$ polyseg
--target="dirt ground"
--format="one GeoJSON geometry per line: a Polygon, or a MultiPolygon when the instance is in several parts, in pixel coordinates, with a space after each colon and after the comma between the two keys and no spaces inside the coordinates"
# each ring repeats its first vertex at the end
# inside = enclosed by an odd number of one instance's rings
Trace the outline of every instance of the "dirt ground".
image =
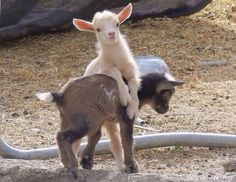
{"type": "MultiPolygon", "coordinates": [[[[151,131],[135,128],[135,135],[143,135],[151,133],[186,131],[236,134],[236,5],[234,0],[222,0],[212,2],[207,8],[192,16],[173,19],[166,18],[148,19],[134,23],[129,23],[121,26],[122,31],[126,36],[134,55],[157,55],[161,57],[167,62],[176,78],[183,80],[187,83],[177,90],[170,104],[170,111],[163,115],[157,114],[148,107],[142,109],[140,116],[146,121],[145,127],[151,128],[156,131],[151,131]],[[221,65],[205,65],[212,61],[220,61],[221,65]]],[[[37,101],[33,95],[39,91],[48,91],[59,90],[69,78],[78,76],[83,74],[88,63],[96,56],[95,47],[95,35],[73,30],[63,33],[47,34],[27,37],[19,40],[3,43],[0,48],[0,134],[7,142],[16,147],[24,149],[46,147],[56,144],[55,135],[59,125],[59,117],[55,106],[37,101]]],[[[174,175],[178,179],[185,181],[235,181],[235,173],[224,172],[222,164],[227,160],[236,157],[236,149],[218,149],[178,147],[168,147],[155,149],[139,151],[135,153],[142,174],[157,174],[167,179],[174,175]]],[[[96,156],[94,170],[115,170],[114,161],[111,155],[96,156]]],[[[6,160],[0,158],[1,164],[30,164],[34,166],[41,165],[48,169],[52,166],[60,168],[59,159],[55,159],[43,162],[39,161],[33,162],[6,160]]]]}

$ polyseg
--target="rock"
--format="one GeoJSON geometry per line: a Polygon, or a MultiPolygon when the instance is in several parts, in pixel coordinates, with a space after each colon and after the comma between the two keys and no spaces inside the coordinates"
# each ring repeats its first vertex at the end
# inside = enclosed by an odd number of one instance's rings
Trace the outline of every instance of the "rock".
{"type": "Polygon", "coordinates": [[[137,62],[139,70],[141,75],[145,75],[151,73],[156,72],[156,71],[165,73],[166,72],[170,72],[170,70],[168,66],[164,60],[162,58],[153,56],[136,56],[135,59],[136,63],[137,62]]]}
{"type": "Polygon", "coordinates": [[[21,116],[17,113],[14,113],[10,116],[14,117],[18,117],[21,116]]]}
{"type": "Polygon", "coordinates": [[[187,66],[186,71],[190,71],[190,72],[194,71],[194,68],[190,67],[188,67],[187,66]]]}
{"type": "Polygon", "coordinates": [[[48,124],[48,125],[52,126],[53,124],[53,123],[49,121],[48,124]]]}
{"type": "Polygon", "coordinates": [[[230,160],[232,161],[228,161],[223,164],[224,170],[227,172],[236,172],[236,160],[230,160]]]}
{"type": "Polygon", "coordinates": [[[232,12],[236,12],[236,5],[233,5],[232,8],[232,12]]]}
{"type": "Polygon", "coordinates": [[[38,128],[32,128],[31,131],[35,133],[39,133],[40,131],[40,129],[38,128]]]}
{"type": "Polygon", "coordinates": [[[31,97],[27,96],[24,96],[23,99],[29,99],[31,97]]]}
{"type": "Polygon", "coordinates": [[[47,3],[43,1],[10,0],[4,0],[1,9],[0,34],[0,42],[2,41],[15,39],[26,35],[46,32],[63,31],[67,30],[72,27],[72,19],[78,17],[88,20],[90,20],[96,12],[106,9],[113,9],[114,11],[128,4],[128,2],[133,2],[133,12],[130,18],[130,20],[136,21],[142,19],[150,17],[151,18],[167,16],[170,17],[175,17],[191,15],[199,11],[213,1],[211,0],[172,0],[143,0],[121,1],[114,1],[100,0],[98,4],[96,0],[70,1],[54,1],[48,0],[47,3]],[[8,13],[13,12],[15,13],[8,13]]]}
{"type": "Polygon", "coordinates": [[[28,111],[24,110],[23,113],[24,115],[28,115],[30,113],[28,111]]]}

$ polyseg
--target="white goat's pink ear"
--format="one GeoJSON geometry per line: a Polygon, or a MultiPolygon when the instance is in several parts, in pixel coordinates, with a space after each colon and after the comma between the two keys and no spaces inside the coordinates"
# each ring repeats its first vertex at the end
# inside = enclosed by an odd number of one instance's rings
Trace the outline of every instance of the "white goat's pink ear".
{"type": "Polygon", "coordinates": [[[120,24],[124,22],[125,20],[129,18],[132,12],[132,5],[130,2],[118,15],[119,20],[120,24]]]}
{"type": "Polygon", "coordinates": [[[79,19],[73,19],[73,23],[75,26],[77,28],[82,31],[93,31],[94,30],[92,26],[92,22],[91,24],[90,22],[79,19]]]}

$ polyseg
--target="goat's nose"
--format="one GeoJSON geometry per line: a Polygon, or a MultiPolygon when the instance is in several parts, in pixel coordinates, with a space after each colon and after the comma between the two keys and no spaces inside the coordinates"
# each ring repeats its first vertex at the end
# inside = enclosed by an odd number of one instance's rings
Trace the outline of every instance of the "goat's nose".
{"type": "Polygon", "coordinates": [[[109,36],[114,36],[115,34],[115,32],[113,31],[109,32],[108,33],[109,36]]]}

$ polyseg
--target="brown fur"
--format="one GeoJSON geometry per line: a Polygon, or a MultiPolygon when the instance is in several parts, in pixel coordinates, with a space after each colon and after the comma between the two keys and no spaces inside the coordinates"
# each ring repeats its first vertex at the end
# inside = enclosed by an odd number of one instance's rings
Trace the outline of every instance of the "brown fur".
{"type": "Polygon", "coordinates": [[[60,94],[61,98],[62,99],[56,100],[60,114],[62,123],[61,124],[61,129],[57,135],[57,142],[59,147],[61,159],[63,164],[75,177],[77,176],[78,168],[76,157],[73,151],[72,145],[75,141],[79,143],[81,138],[88,135],[88,143],[81,156],[81,164],[83,168],[91,169],[93,165],[93,159],[95,147],[101,136],[101,127],[103,124],[109,128],[113,127],[117,121],[120,125],[120,136],[121,136],[124,154],[125,171],[130,173],[137,172],[138,169],[133,154],[133,121],[127,116],[125,108],[120,105],[119,98],[118,88],[115,80],[103,75],[93,75],[72,80],[63,88],[60,94]]]}

